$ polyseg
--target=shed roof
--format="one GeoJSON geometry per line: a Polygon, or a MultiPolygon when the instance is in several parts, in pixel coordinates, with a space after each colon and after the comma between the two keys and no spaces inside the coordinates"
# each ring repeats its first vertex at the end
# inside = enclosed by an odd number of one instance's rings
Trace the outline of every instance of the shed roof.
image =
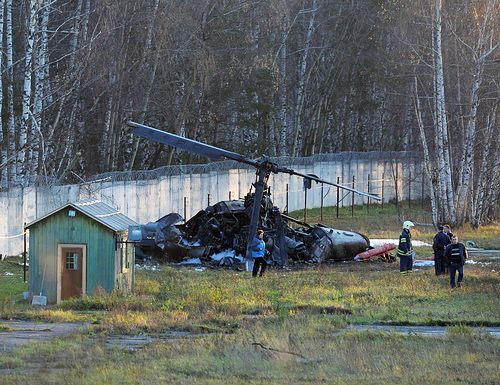
{"type": "Polygon", "coordinates": [[[137,225],[137,223],[120,212],[101,201],[96,199],[88,199],[72,203],[68,203],[61,207],[37,219],[26,226],[27,228],[64,209],[71,207],[114,231],[122,231],[128,229],[128,226],[133,225],[137,225]]]}

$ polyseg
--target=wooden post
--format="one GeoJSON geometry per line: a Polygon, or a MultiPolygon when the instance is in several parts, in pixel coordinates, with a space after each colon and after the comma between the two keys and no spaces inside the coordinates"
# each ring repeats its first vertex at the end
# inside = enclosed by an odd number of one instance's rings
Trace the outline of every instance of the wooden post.
{"type": "Polygon", "coordinates": [[[207,206],[210,206],[210,193],[208,193],[207,196],[207,206]]]}
{"type": "MultiPolygon", "coordinates": [[[[354,192],[352,192],[352,197],[351,212],[351,216],[354,217],[354,203],[355,199],[354,192]]],[[[355,189],[355,177],[353,174],[352,179],[352,188],[355,189]]]]}
{"type": "Polygon", "coordinates": [[[323,199],[324,185],[322,182],[321,187],[321,195],[320,212],[320,221],[323,222],[323,199]]]}
{"type": "Polygon", "coordinates": [[[185,197],[183,198],[184,206],[184,222],[187,222],[187,197],[185,197]]]}
{"type": "Polygon", "coordinates": [[[336,218],[339,218],[339,212],[340,194],[340,187],[339,189],[340,181],[340,177],[337,176],[337,195],[336,212],[336,218]]]}

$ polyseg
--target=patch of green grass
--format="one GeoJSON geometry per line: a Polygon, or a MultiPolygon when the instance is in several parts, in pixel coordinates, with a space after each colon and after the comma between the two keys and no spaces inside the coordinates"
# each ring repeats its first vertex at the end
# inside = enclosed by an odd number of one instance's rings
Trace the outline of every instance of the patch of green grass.
{"type": "Polygon", "coordinates": [[[22,292],[27,290],[27,284],[23,280],[23,267],[18,264],[19,258],[14,257],[12,258],[8,258],[0,262],[0,307],[2,303],[16,301],[22,301],[22,292]]]}

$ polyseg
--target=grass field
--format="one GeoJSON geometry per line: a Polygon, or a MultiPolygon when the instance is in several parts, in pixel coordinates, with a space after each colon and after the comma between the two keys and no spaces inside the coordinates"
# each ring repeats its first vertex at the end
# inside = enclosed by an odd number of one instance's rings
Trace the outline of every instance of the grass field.
{"type": "MultiPolygon", "coordinates": [[[[475,330],[471,326],[500,326],[500,260],[478,257],[478,264],[466,266],[464,285],[461,289],[449,290],[446,277],[434,277],[433,268],[423,268],[410,275],[400,275],[396,263],[345,263],[305,266],[292,270],[272,269],[262,278],[252,279],[249,273],[230,270],[207,270],[200,272],[187,268],[164,266],[158,271],[137,270],[135,291],[130,294],[118,292],[71,300],[45,309],[33,309],[20,298],[26,287],[22,280],[22,267],[7,261],[0,262],[0,315],[4,318],[25,318],[55,322],[89,322],[95,325],[90,331],[41,343],[26,345],[0,356],[0,384],[152,384],[163,383],[186,384],[404,384],[455,384],[460,383],[495,384],[500,377],[500,341],[475,330]],[[372,323],[411,325],[443,325],[448,327],[448,334],[442,338],[402,335],[346,329],[346,325],[372,323]],[[106,345],[109,335],[147,335],[155,340],[136,352],[106,345]],[[187,332],[175,338],[164,333],[187,332]]],[[[393,211],[376,215],[345,218],[346,223],[322,221],[332,226],[362,231],[372,237],[397,237],[400,226],[393,211]]],[[[457,234],[466,234],[484,248],[498,248],[499,227],[492,226],[482,230],[454,229],[457,234]]],[[[418,227],[414,238],[425,240],[432,238],[434,230],[418,227]]],[[[422,256],[430,253],[425,247],[416,251],[422,256]]],[[[307,217],[314,223],[315,211],[310,211],[307,217]]]]}

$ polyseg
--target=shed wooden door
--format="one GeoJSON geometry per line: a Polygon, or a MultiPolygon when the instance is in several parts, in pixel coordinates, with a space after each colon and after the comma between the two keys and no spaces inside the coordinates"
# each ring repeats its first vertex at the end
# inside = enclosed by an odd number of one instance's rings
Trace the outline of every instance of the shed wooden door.
{"type": "Polygon", "coordinates": [[[84,259],[84,247],[62,247],[60,255],[61,261],[61,299],[66,299],[71,297],[80,296],[82,293],[82,275],[84,259]]]}

